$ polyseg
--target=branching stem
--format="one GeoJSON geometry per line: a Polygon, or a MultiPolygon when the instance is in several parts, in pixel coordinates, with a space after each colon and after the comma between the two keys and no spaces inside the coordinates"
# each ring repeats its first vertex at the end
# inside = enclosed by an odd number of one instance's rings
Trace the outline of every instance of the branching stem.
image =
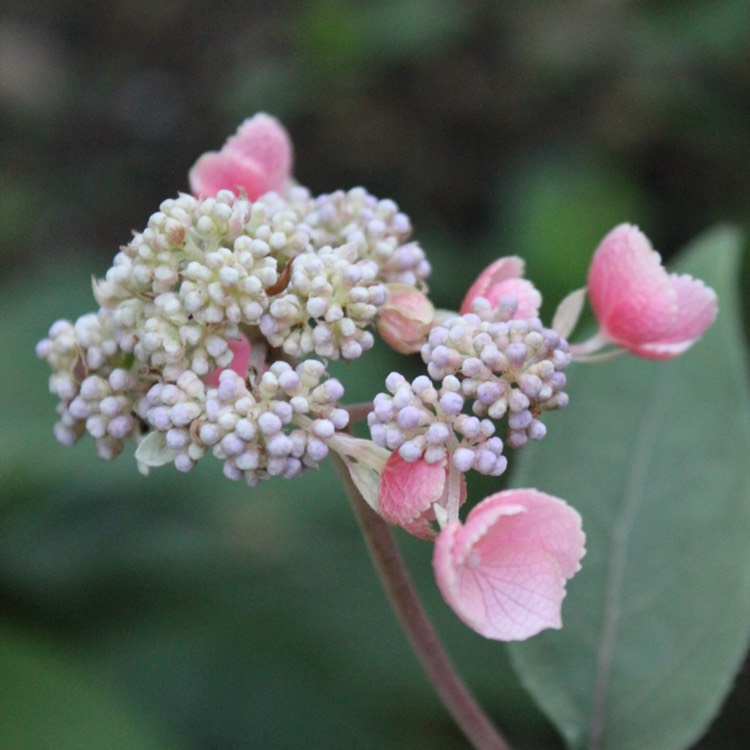
{"type": "Polygon", "coordinates": [[[350,404],[345,406],[350,416],[350,425],[364,420],[373,407],[372,402],[360,402],[362,403],[350,404]]]}
{"type": "Polygon", "coordinates": [[[387,595],[401,623],[420,662],[446,708],[476,750],[512,750],[479,706],[454,668],[443,648],[423,608],[411,581],[389,527],[366,503],[353,483],[343,462],[334,453],[333,457],[336,469],[343,484],[387,595]]]}

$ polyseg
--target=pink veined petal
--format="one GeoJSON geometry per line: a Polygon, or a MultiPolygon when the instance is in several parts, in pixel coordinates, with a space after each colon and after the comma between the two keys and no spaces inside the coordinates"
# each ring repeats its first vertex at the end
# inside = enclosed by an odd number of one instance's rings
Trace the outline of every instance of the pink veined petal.
{"type": "Polygon", "coordinates": [[[435,505],[439,504],[446,514],[456,513],[466,500],[466,478],[445,460],[430,464],[423,459],[411,462],[405,461],[397,451],[390,455],[381,472],[378,487],[377,509],[386,521],[397,525],[420,539],[434,539],[435,533],[431,523],[435,520],[435,505]]]}
{"type": "Polygon", "coordinates": [[[386,521],[401,526],[410,533],[421,538],[430,539],[435,535],[430,523],[434,518],[431,505],[440,500],[444,490],[446,481],[446,470],[445,461],[430,464],[422,459],[412,462],[405,461],[395,450],[386,463],[381,475],[378,500],[381,514],[386,521]]]}
{"type": "Polygon", "coordinates": [[[291,175],[293,158],[293,148],[289,134],[277,119],[265,113],[259,113],[242,122],[235,135],[228,139],[226,147],[252,160],[262,169],[271,190],[280,189],[291,175]]]}
{"type": "Polygon", "coordinates": [[[643,343],[659,340],[675,326],[678,309],[677,293],[668,274],[662,265],[660,257],[644,234],[638,228],[628,224],[622,224],[615,228],[602,240],[593,257],[588,276],[588,291],[592,308],[602,329],[611,339],[625,348],[630,349],[643,343]]]}
{"type": "Polygon", "coordinates": [[[463,527],[458,521],[448,524],[437,538],[433,560],[438,585],[446,601],[464,622],[485,637],[501,640],[523,640],[546,628],[561,627],[560,610],[565,593],[565,582],[579,569],[585,541],[578,513],[558,498],[533,490],[510,490],[488,497],[471,510],[463,527]]]}
{"type": "Polygon", "coordinates": [[[486,298],[491,287],[502,282],[523,277],[525,262],[517,256],[506,256],[498,259],[488,266],[477,278],[468,291],[459,310],[460,314],[471,312],[471,306],[474,299],[481,296],[486,298]]]}
{"type": "Polygon", "coordinates": [[[217,368],[204,377],[204,383],[209,387],[218,387],[221,373],[226,369],[230,369],[239,375],[244,379],[247,373],[247,369],[250,357],[251,347],[250,343],[246,337],[243,336],[239,339],[228,340],[228,345],[234,355],[229,368],[217,368]]]}
{"type": "Polygon", "coordinates": [[[190,171],[189,178],[192,194],[207,197],[214,197],[221,190],[231,190],[238,194],[244,191],[251,200],[269,191],[267,178],[262,169],[254,160],[227,150],[216,152],[208,152],[200,157],[190,171]]]}
{"type": "Polygon", "coordinates": [[[657,341],[644,344],[633,349],[633,353],[646,358],[660,360],[673,358],[680,355],[696,342],[713,323],[718,312],[718,303],[716,293],[702,282],[688,275],[671,275],[671,279],[678,298],[678,314],[674,327],[664,336],[657,341]]]}
{"type": "Polygon", "coordinates": [[[251,201],[268,192],[282,189],[291,175],[293,152],[291,141],[285,129],[276,119],[261,112],[241,124],[236,134],[230,137],[219,152],[208,152],[200,157],[190,171],[189,178],[192,194],[207,197],[215,196],[222,189],[232,190],[237,193],[244,192],[251,201]]]}

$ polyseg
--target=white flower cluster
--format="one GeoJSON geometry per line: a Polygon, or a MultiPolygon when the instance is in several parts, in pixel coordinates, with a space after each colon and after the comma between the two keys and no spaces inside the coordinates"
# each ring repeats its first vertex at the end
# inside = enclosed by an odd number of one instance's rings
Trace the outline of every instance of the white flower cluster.
{"type": "Polygon", "coordinates": [[[398,452],[407,461],[425,460],[431,462],[440,461],[449,453],[455,466],[462,471],[474,469],[484,474],[499,475],[506,469],[507,461],[503,455],[503,440],[496,436],[496,421],[507,417],[506,443],[512,448],[520,448],[530,439],[541,439],[547,432],[539,418],[540,412],[565,406],[568,399],[563,391],[566,381],[563,371],[571,361],[567,342],[552,330],[544,328],[538,319],[501,321],[483,320],[473,313],[452,318],[432,330],[421,352],[430,376],[419,376],[410,384],[400,375],[392,373],[385,383],[390,395],[381,393],[375,399],[368,421],[373,442],[398,452]]]}
{"type": "Polygon", "coordinates": [[[298,213],[312,232],[313,244],[317,247],[329,245],[333,247],[352,244],[360,258],[373,260],[377,265],[380,280],[389,283],[402,283],[422,289],[431,272],[431,267],[421,247],[415,242],[406,242],[412,231],[411,221],[407,215],[399,211],[397,204],[389,199],[378,199],[361,187],[312,197],[307,189],[299,186],[291,189],[281,198],[270,195],[263,200],[276,201],[290,207],[298,213]]]}
{"type": "Polygon", "coordinates": [[[116,342],[106,310],[81,316],[74,324],[64,320],[57,321],[50,329],[48,337],[37,343],[36,354],[47,361],[52,371],[49,381],[50,391],[60,399],[57,408],[60,419],[54,427],[55,437],[64,445],[72,445],[87,431],[95,440],[99,456],[105,459],[112,459],[120,453],[125,439],[134,431],[134,421],[131,413],[136,399],[135,379],[129,372],[118,365],[124,363],[124,357],[116,342]]]}
{"type": "Polygon", "coordinates": [[[440,461],[450,454],[457,468],[464,472],[474,467],[482,473],[497,476],[505,471],[507,460],[503,454],[503,441],[494,435],[496,426],[490,420],[463,413],[464,399],[461,395],[461,384],[458,378],[451,376],[445,378],[438,389],[426,375],[419,376],[411,383],[398,373],[391,373],[386,380],[386,387],[391,395],[379,393],[373,401],[373,410],[367,417],[373,443],[391,450],[398,450],[404,460],[412,462],[421,458],[431,464],[440,461]]]}
{"type": "Polygon", "coordinates": [[[188,370],[174,383],[156,383],[139,404],[139,413],[154,430],[136,456],[147,465],[159,465],[171,460],[179,471],[188,471],[210,448],[214,456],[224,461],[224,475],[233,480],[243,479],[252,487],[263,479],[275,476],[294,477],[327,457],[328,447],[325,441],[348,425],[349,413],[337,405],[345,390],[337,379],[325,379],[325,366],[320,361],[306,360],[293,368],[286,362],[275,362],[252,386],[232,370],[222,371],[217,388],[205,388],[203,382],[188,370]]]}
{"type": "Polygon", "coordinates": [[[36,350],[51,368],[50,389],[60,398],[55,434],[67,446],[87,432],[94,437],[100,457],[115,458],[129,437],[151,433],[142,453],[159,464],[165,458],[188,471],[209,449],[225,462],[226,475],[253,483],[266,476],[292,476],[325,457],[325,434],[344,428],[346,412],[335,405],[343,390],[337,380],[321,384],[325,365],[310,360],[292,368],[310,354],[325,360],[355,359],[372,347],[375,318],[388,299],[387,283],[400,280],[423,287],[430,268],[420,247],[407,239],[412,225],[391,200],[378,200],[361,188],[313,198],[306,189],[294,186],[283,195],[268,193],[254,202],[226,190],[207,200],[184,194],[163,202],[143,230],[119,251],[105,277],[93,284],[99,310],[71,322],[58,320],[36,350]],[[223,372],[217,389],[218,373],[233,366],[237,342],[245,340],[254,353],[247,373],[223,372]],[[272,378],[278,381],[276,396],[268,396],[272,378]],[[267,355],[272,368],[263,373],[267,355]]]}

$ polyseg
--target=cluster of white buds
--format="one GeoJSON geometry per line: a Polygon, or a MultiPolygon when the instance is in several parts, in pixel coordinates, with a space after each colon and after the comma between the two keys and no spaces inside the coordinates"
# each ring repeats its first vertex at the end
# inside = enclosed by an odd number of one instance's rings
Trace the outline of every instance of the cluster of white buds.
{"type": "Polygon", "coordinates": [[[345,391],[337,379],[321,380],[325,373],[324,363],[314,360],[306,360],[293,368],[285,362],[276,362],[260,378],[254,388],[249,389],[244,381],[232,371],[222,372],[218,388],[210,390],[206,401],[205,420],[198,423],[197,436],[202,444],[213,447],[214,456],[224,460],[224,474],[231,479],[244,479],[250,486],[262,479],[275,476],[295,477],[306,468],[317,466],[328,454],[327,440],[348,425],[349,413],[338,405],[345,391]]]}
{"type": "Polygon", "coordinates": [[[506,445],[519,449],[530,439],[541,439],[547,432],[539,417],[542,412],[567,405],[567,396],[563,391],[566,380],[563,371],[571,361],[567,342],[551,329],[544,328],[538,319],[490,320],[470,313],[451,318],[442,325],[434,327],[421,351],[429,376],[419,376],[411,384],[395,372],[385,382],[390,395],[381,393],[375,399],[368,420],[373,441],[383,447],[397,451],[405,461],[424,459],[428,464],[440,461],[449,453],[454,465],[463,472],[473,469],[496,477],[505,471],[507,460],[503,455],[503,440],[496,435],[496,422],[507,416],[506,445]]]}
{"type": "Polygon", "coordinates": [[[133,432],[134,421],[131,413],[138,395],[135,380],[127,370],[119,366],[127,357],[118,347],[107,311],[83,315],[74,323],[64,320],[57,321],[50,329],[48,336],[36,345],[37,356],[47,361],[52,371],[49,381],[50,391],[60,399],[57,408],[60,419],[54,427],[55,437],[64,445],[73,445],[86,431],[95,439],[98,455],[106,460],[116,457],[122,449],[124,440],[133,432]]]}
{"type": "Polygon", "coordinates": [[[203,381],[191,370],[186,370],[173,382],[158,381],[152,386],[138,405],[138,415],[153,429],[152,436],[162,437],[167,457],[171,459],[178,470],[188,472],[205,453],[205,447],[196,439],[194,426],[205,413],[206,391],[203,381]]]}
{"type": "Polygon", "coordinates": [[[70,446],[87,432],[95,438],[100,457],[115,458],[128,437],[142,438],[137,457],[143,466],[172,462],[179,470],[189,470],[209,449],[223,461],[226,475],[252,484],[268,476],[295,476],[327,455],[326,438],[346,426],[348,414],[336,404],[344,392],[337,380],[324,381],[325,364],[304,359],[312,355],[324,360],[355,359],[374,346],[373,333],[394,281],[405,282],[424,290],[430,267],[417,243],[407,241],[412,225],[392,200],[378,200],[360,187],[314,198],[306,188],[292,185],[254,198],[220,189],[211,197],[184,194],[163,202],[147,223],[117,255],[104,278],[93,283],[99,310],[72,323],[58,320],[36,350],[51,368],[50,389],[60,398],[56,436],[70,446]],[[243,341],[254,351],[251,359],[236,360],[237,343],[243,341]]]}
{"type": "Polygon", "coordinates": [[[208,387],[191,371],[186,371],[173,383],[155,383],[138,405],[138,414],[154,430],[138,449],[137,458],[148,467],[172,461],[178,470],[187,471],[210,449],[214,456],[224,461],[224,474],[232,480],[244,479],[252,487],[263,479],[275,476],[294,477],[307,468],[317,466],[328,454],[327,440],[348,425],[349,413],[338,405],[345,391],[338,380],[325,378],[325,364],[315,360],[305,360],[293,368],[287,362],[277,361],[259,377],[246,380],[231,369],[221,373],[216,387],[208,387]]]}
{"type": "Polygon", "coordinates": [[[260,329],[271,345],[283,348],[286,354],[297,357],[310,353],[329,359],[341,357],[349,360],[356,359],[374,344],[373,335],[365,328],[372,325],[379,309],[386,302],[388,295],[385,285],[379,282],[377,265],[372,260],[359,260],[355,244],[349,243],[336,248],[325,246],[316,253],[307,253],[294,259],[286,292],[275,299],[260,321],[260,329]]]}
{"type": "Polygon", "coordinates": [[[328,245],[335,247],[349,244],[353,245],[359,258],[372,260],[377,264],[379,280],[389,283],[402,283],[422,289],[431,272],[430,264],[418,243],[407,241],[412,231],[411,221],[407,215],[401,212],[393,200],[376,198],[361,187],[312,197],[306,188],[295,186],[286,192],[282,198],[271,195],[264,198],[270,202],[275,200],[290,207],[301,216],[312,232],[313,244],[317,247],[328,245]]]}
{"type": "Polygon", "coordinates": [[[503,453],[503,441],[495,435],[495,425],[490,420],[463,413],[464,399],[461,394],[461,384],[458,378],[450,376],[445,378],[438,389],[427,376],[420,375],[410,383],[398,373],[391,373],[386,380],[386,387],[391,395],[379,393],[373,401],[373,411],[367,416],[372,438],[375,443],[390,450],[397,450],[404,460],[411,462],[423,459],[428,463],[441,462],[449,453],[457,468],[463,471],[475,468],[482,473],[497,476],[503,473],[508,462],[503,453]]]}
{"type": "Polygon", "coordinates": [[[232,361],[227,341],[238,338],[240,325],[256,326],[271,302],[285,265],[300,254],[313,251],[309,230],[296,212],[281,203],[252,202],[225,189],[214,198],[200,199],[186,194],[163,202],[159,211],[151,216],[147,227],[119,252],[104,279],[95,284],[95,296],[102,307],[111,310],[119,346],[152,368],[168,368],[168,374],[175,377],[187,366],[201,376],[232,361]]]}

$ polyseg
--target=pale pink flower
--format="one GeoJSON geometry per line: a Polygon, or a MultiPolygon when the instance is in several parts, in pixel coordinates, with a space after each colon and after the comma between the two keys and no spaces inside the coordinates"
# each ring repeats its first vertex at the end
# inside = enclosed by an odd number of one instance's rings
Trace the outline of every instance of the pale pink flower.
{"type": "Polygon", "coordinates": [[[251,344],[245,336],[240,334],[241,338],[229,340],[227,343],[234,356],[228,368],[217,368],[205,376],[203,379],[206,386],[214,388],[218,387],[221,373],[226,369],[230,369],[240,376],[244,379],[247,375],[247,371],[251,350],[251,344]]]}
{"type": "Polygon", "coordinates": [[[277,119],[263,113],[259,113],[241,123],[236,133],[228,139],[220,151],[204,153],[189,171],[189,180],[192,193],[197,196],[213,197],[222,189],[231,190],[238,194],[243,193],[252,201],[268,192],[282,190],[291,176],[293,153],[292,143],[287,132],[277,119]]]}
{"type": "Polygon", "coordinates": [[[516,308],[512,318],[525,319],[537,317],[542,300],[540,294],[531,282],[523,278],[525,262],[517,256],[509,256],[498,259],[485,269],[471,286],[460,307],[460,314],[471,312],[474,300],[481,297],[487,300],[493,308],[515,300],[516,308]]]}
{"type": "Polygon", "coordinates": [[[686,275],[669,274],[662,264],[660,255],[655,251],[646,236],[635,226],[623,224],[613,229],[602,241],[594,254],[588,275],[588,291],[591,305],[605,337],[635,355],[649,359],[670,359],[683,353],[711,326],[718,310],[716,293],[701,281],[686,275]]]}
{"type": "Polygon", "coordinates": [[[379,308],[376,323],[377,330],[385,342],[396,351],[403,354],[412,354],[420,351],[434,322],[436,310],[426,295],[414,287],[403,283],[387,283],[388,301],[379,308]]]}
{"type": "Polygon", "coordinates": [[[457,517],[458,507],[467,497],[464,476],[454,470],[453,477],[446,459],[431,464],[422,459],[409,463],[395,450],[386,462],[381,474],[378,495],[378,511],[387,522],[400,526],[413,535],[425,539],[433,539],[435,535],[432,524],[436,517],[434,507],[436,503],[443,508],[452,507],[446,512],[457,517]],[[455,483],[455,487],[451,488],[451,478],[455,483]]]}
{"type": "Polygon", "coordinates": [[[497,493],[486,498],[470,511],[464,525],[457,520],[448,523],[439,534],[434,548],[433,565],[438,585],[445,600],[468,626],[485,637],[500,640],[524,640],[544,629],[561,627],[561,604],[566,593],[565,584],[580,568],[580,561],[585,552],[580,515],[562,500],[533,489],[516,489],[497,493]]]}

